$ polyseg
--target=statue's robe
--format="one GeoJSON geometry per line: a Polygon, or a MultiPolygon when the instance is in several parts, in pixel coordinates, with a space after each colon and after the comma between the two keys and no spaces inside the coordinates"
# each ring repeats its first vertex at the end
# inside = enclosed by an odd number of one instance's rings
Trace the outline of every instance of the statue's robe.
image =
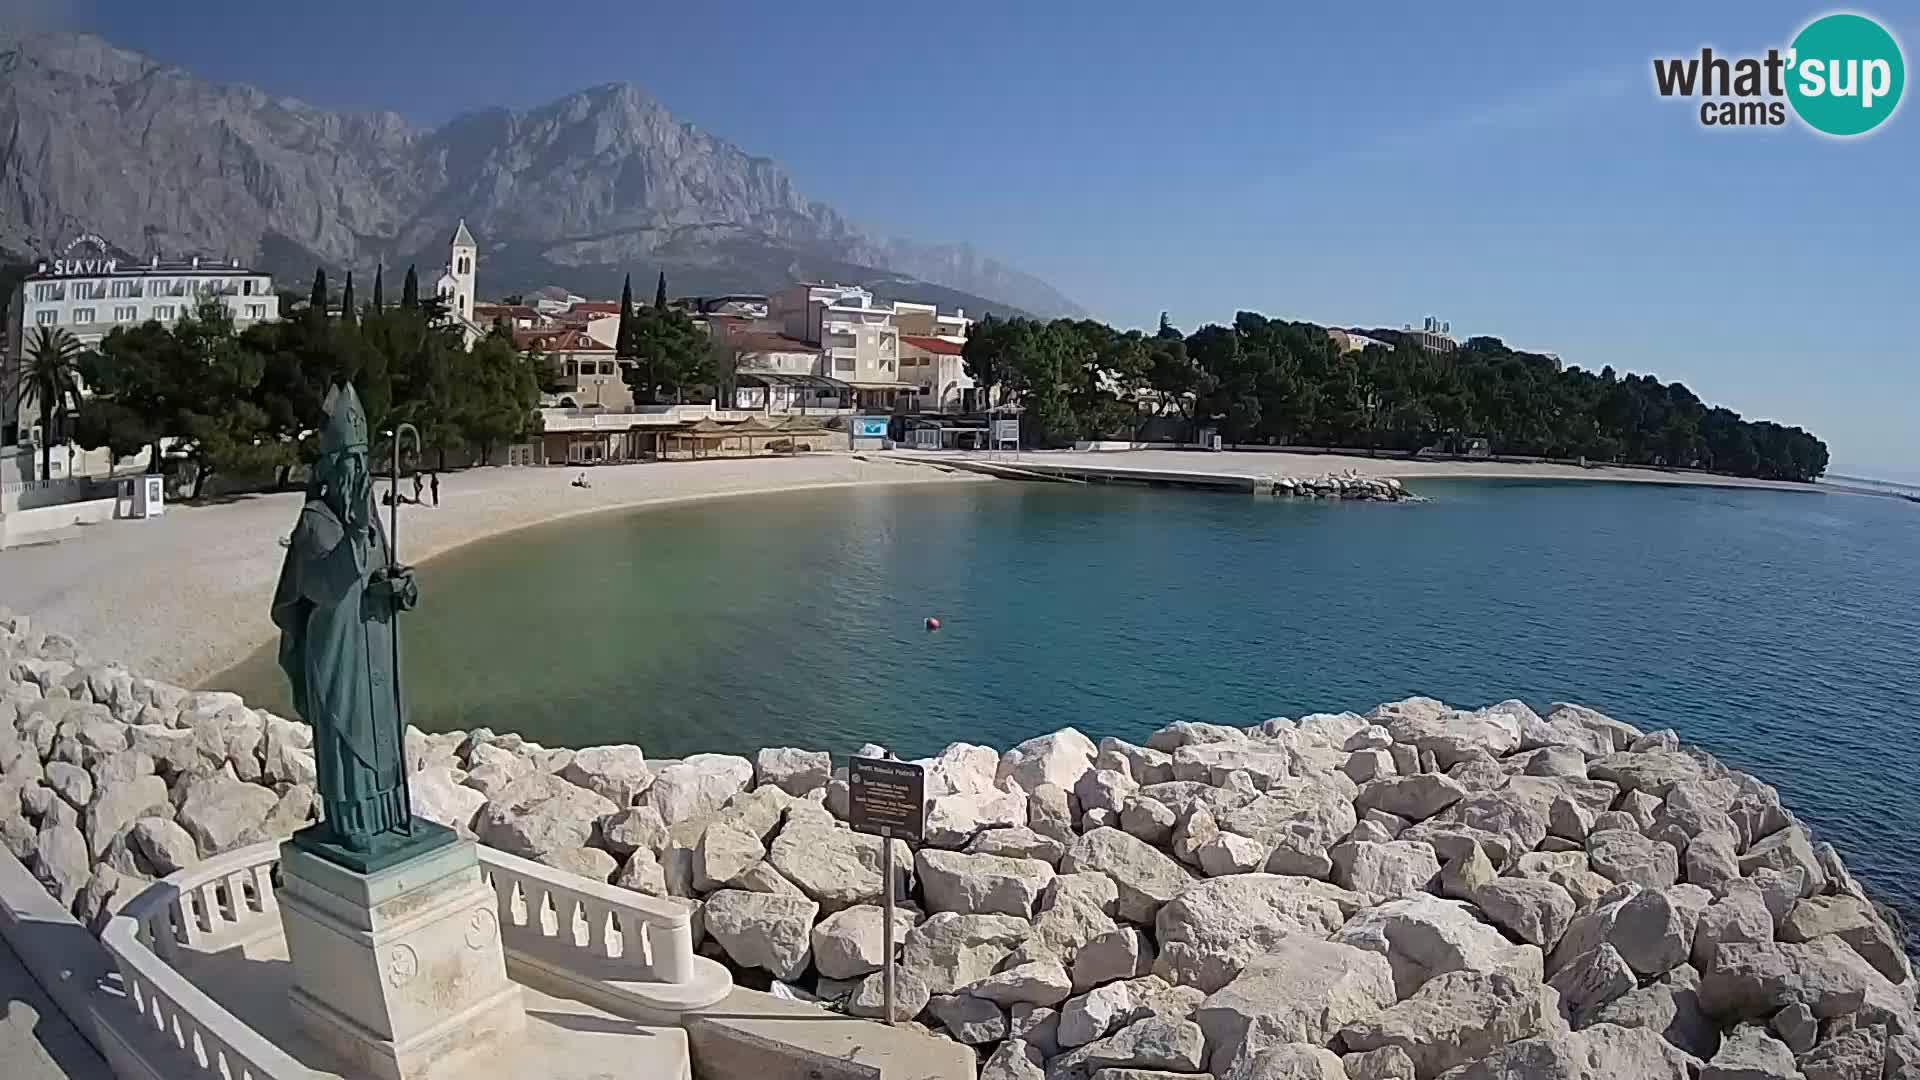
{"type": "Polygon", "coordinates": [[[318,786],[328,826],[335,837],[378,835],[409,822],[403,785],[401,751],[404,720],[396,681],[393,601],[367,592],[371,576],[390,562],[388,543],[376,513],[369,507],[370,535],[364,554],[356,552],[337,513],[321,499],[307,501],[292,536],[272,605],[272,619],[282,632],[279,661],[290,681],[295,709],[313,727],[318,786]]]}

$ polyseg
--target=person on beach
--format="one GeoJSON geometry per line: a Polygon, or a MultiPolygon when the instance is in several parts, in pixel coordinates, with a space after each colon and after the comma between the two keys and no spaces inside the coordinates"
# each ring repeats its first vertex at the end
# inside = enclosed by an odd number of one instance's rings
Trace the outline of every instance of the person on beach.
{"type": "Polygon", "coordinates": [[[440,485],[437,470],[429,475],[429,478],[432,501],[434,506],[438,507],[440,500],[440,485]]]}
{"type": "Polygon", "coordinates": [[[424,484],[422,476],[416,471],[413,477],[413,501],[415,505],[420,505],[422,498],[424,484]]]}

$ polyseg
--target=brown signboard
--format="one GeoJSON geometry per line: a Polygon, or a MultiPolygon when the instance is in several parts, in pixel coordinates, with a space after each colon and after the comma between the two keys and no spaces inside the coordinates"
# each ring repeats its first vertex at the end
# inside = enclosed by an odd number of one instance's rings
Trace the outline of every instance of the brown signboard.
{"type": "Polygon", "coordinates": [[[922,841],[924,813],[924,772],[920,765],[905,762],[856,757],[849,760],[849,822],[854,831],[917,842],[922,841]]]}

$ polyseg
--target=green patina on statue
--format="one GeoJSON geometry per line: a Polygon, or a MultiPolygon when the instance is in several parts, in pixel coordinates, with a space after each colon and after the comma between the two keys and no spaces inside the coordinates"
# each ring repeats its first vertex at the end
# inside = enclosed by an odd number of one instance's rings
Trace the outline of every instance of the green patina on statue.
{"type": "Polygon", "coordinates": [[[412,569],[398,565],[374,507],[367,422],[356,393],[349,384],[330,394],[329,418],[320,436],[319,457],[308,469],[307,500],[294,530],[272,604],[272,619],[282,632],[279,661],[290,682],[295,709],[312,726],[323,821],[294,834],[294,844],[360,874],[378,870],[454,840],[452,831],[411,814],[404,757],[405,709],[399,680],[396,617],[418,603],[412,569]]]}

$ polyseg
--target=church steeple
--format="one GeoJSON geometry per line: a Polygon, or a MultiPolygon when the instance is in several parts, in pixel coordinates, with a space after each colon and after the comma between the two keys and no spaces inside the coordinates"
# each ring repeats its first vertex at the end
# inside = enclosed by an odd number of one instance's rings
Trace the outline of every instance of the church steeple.
{"type": "Polygon", "coordinates": [[[476,294],[477,244],[462,218],[451,241],[448,271],[453,280],[452,310],[462,319],[471,321],[476,294]]]}

